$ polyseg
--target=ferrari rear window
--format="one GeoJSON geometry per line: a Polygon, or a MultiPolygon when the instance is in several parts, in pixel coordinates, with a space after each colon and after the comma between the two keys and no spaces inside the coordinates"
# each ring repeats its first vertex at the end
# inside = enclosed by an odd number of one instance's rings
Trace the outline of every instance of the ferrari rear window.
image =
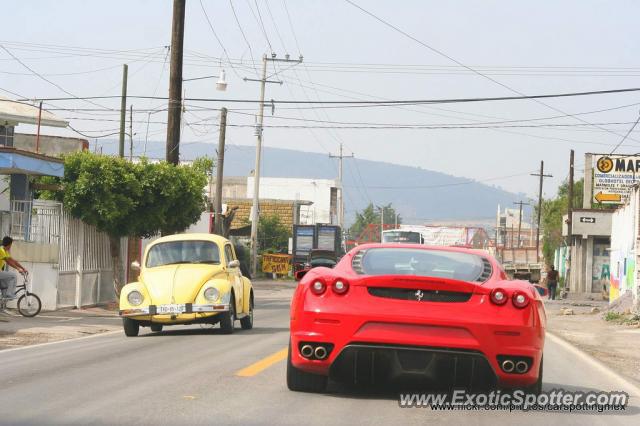
{"type": "Polygon", "coordinates": [[[359,274],[376,276],[381,275],[406,275],[430,277],[440,277],[472,282],[482,282],[487,280],[490,274],[490,264],[480,256],[470,253],[437,250],[404,248],[374,248],[361,251],[355,255],[352,264],[354,271],[359,274]]]}
{"type": "Polygon", "coordinates": [[[159,243],[151,247],[148,254],[146,262],[146,267],[151,268],[165,265],[176,264],[201,263],[202,264],[220,264],[220,253],[217,244],[209,241],[189,241],[172,241],[163,243],[159,243]]]}

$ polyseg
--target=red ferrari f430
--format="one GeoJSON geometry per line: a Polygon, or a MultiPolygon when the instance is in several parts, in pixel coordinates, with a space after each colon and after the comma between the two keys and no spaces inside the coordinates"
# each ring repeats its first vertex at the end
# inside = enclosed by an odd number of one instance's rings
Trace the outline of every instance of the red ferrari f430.
{"type": "Polygon", "coordinates": [[[287,369],[287,385],[293,391],[321,392],[326,389],[328,378],[359,385],[394,383],[433,387],[486,389],[499,387],[541,392],[546,313],[539,292],[529,282],[509,280],[497,260],[485,252],[462,248],[396,244],[366,244],[353,249],[332,269],[321,267],[311,269],[299,282],[291,303],[290,345],[287,369]]]}

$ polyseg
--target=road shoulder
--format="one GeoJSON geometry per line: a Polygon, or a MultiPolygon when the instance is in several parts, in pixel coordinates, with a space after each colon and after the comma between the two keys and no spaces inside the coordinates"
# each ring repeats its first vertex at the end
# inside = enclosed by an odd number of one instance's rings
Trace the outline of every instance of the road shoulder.
{"type": "Polygon", "coordinates": [[[633,384],[640,385],[640,340],[640,325],[634,323],[628,324],[623,324],[605,320],[607,303],[596,301],[578,301],[563,300],[544,302],[547,314],[547,330],[595,358],[619,374],[628,378],[633,384]]]}

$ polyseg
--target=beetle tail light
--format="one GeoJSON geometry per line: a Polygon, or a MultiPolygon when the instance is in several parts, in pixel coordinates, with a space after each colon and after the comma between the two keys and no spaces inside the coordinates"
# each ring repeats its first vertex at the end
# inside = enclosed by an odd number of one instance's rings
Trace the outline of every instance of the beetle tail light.
{"type": "Polygon", "coordinates": [[[324,293],[325,292],[327,287],[324,281],[317,279],[311,283],[310,288],[311,292],[316,295],[320,295],[324,293]]]}
{"type": "Polygon", "coordinates": [[[505,290],[501,288],[496,288],[491,291],[490,296],[491,302],[497,305],[503,305],[507,302],[508,298],[507,294],[505,290]]]}
{"type": "Polygon", "coordinates": [[[338,279],[336,280],[335,280],[332,286],[332,290],[338,295],[342,295],[348,292],[349,288],[349,285],[347,281],[343,279],[338,279]]]}
{"type": "Polygon", "coordinates": [[[512,302],[515,307],[520,309],[524,308],[529,304],[530,298],[524,293],[520,291],[517,291],[513,294],[512,298],[512,302]]]}

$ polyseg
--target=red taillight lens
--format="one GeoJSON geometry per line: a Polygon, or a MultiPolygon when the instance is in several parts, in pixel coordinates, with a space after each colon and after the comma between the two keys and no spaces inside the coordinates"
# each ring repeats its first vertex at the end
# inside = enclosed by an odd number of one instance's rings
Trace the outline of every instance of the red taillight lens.
{"type": "Polygon", "coordinates": [[[316,281],[313,281],[310,287],[311,292],[315,294],[315,295],[319,295],[323,294],[326,290],[327,286],[326,285],[323,281],[319,280],[314,280],[316,281]]]}
{"type": "Polygon", "coordinates": [[[490,298],[492,302],[493,303],[497,305],[503,305],[507,302],[508,298],[507,294],[505,290],[500,288],[497,288],[492,290],[490,294],[490,298]]]}
{"type": "Polygon", "coordinates": [[[526,307],[529,303],[530,299],[525,293],[519,291],[515,291],[512,297],[512,301],[513,305],[517,308],[522,308],[526,307]]]}
{"type": "Polygon", "coordinates": [[[349,286],[348,282],[342,279],[338,279],[333,283],[332,288],[334,292],[335,293],[341,295],[346,293],[348,291],[349,287],[349,286]]]}

